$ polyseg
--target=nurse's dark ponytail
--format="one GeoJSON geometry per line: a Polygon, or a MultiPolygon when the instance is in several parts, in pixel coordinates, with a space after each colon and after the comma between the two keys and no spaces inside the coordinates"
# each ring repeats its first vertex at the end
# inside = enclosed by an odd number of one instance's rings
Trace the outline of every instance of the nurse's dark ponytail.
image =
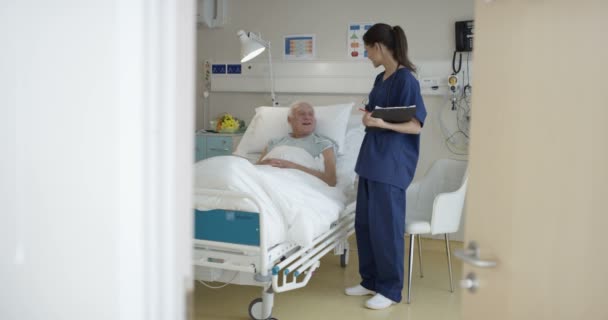
{"type": "Polygon", "coordinates": [[[363,36],[363,40],[366,45],[370,46],[376,43],[382,43],[393,52],[393,57],[398,63],[412,72],[416,72],[416,66],[408,59],[408,45],[406,36],[402,28],[397,25],[393,27],[386,24],[380,23],[372,26],[363,36]]]}
{"type": "Polygon", "coordinates": [[[416,73],[416,68],[413,64],[408,57],[408,45],[406,36],[403,30],[400,26],[397,25],[392,28],[394,33],[395,46],[393,50],[393,55],[400,65],[402,65],[411,71],[416,73]]]}

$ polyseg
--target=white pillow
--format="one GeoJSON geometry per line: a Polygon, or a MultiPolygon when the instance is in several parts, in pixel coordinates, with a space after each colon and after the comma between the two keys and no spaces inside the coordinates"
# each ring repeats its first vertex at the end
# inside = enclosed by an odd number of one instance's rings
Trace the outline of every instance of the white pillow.
{"type": "Polygon", "coordinates": [[[273,107],[261,106],[256,108],[256,112],[239,143],[234,153],[241,156],[245,156],[250,153],[261,153],[268,143],[272,138],[285,136],[290,131],[290,127],[287,121],[287,116],[289,108],[281,107],[273,107]]]}
{"type": "Polygon", "coordinates": [[[324,164],[322,156],[315,158],[309,153],[305,150],[301,148],[292,146],[281,145],[274,148],[263,158],[266,159],[278,159],[290,161],[311,169],[315,170],[324,171],[324,164]]]}
{"type": "Polygon", "coordinates": [[[348,131],[354,128],[364,127],[363,126],[362,120],[363,116],[363,112],[359,111],[357,111],[357,113],[349,115],[349,119],[347,125],[347,130],[346,135],[348,135],[348,131]]]}
{"type": "Polygon", "coordinates": [[[345,104],[324,106],[319,106],[315,107],[315,116],[317,121],[315,133],[328,137],[337,143],[338,147],[338,154],[344,154],[346,131],[349,119],[354,103],[345,104]]]}
{"type": "MultiPolygon", "coordinates": [[[[234,154],[245,156],[249,153],[262,152],[271,139],[283,137],[287,135],[291,132],[291,128],[287,121],[289,108],[285,107],[272,107],[263,106],[256,108],[256,113],[240,142],[234,154]]],[[[354,103],[314,107],[317,124],[315,132],[320,135],[326,136],[336,142],[338,147],[338,153],[342,154],[344,149],[346,129],[351,111],[354,103]]]]}
{"type": "Polygon", "coordinates": [[[352,186],[356,176],[354,169],[358,158],[360,148],[365,135],[365,129],[359,118],[358,125],[348,129],[346,133],[345,144],[345,153],[337,158],[337,169],[338,187],[343,190],[348,186],[352,186]]]}

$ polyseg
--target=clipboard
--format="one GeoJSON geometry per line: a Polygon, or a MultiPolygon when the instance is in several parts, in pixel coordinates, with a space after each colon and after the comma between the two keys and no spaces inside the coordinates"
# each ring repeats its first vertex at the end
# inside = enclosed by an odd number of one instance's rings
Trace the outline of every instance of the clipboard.
{"type": "Polygon", "coordinates": [[[400,123],[409,122],[415,114],[416,110],[416,105],[406,106],[387,107],[383,108],[381,107],[377,107],[372,111],[371,116],[376,118],[380,118],[387,122],[392,123],[400,123]]]}

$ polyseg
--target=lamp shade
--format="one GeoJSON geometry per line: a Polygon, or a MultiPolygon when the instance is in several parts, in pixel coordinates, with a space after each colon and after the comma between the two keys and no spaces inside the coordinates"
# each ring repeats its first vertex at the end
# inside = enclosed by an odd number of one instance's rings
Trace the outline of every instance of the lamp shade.
{"type": "Polygon", "coordinates": [[[263,52],[267,48],[263,44],[248,36],[245,32],[241,30],[236,34],[239,36],[241,43],[241,63],[247,62],[263,52]]]}

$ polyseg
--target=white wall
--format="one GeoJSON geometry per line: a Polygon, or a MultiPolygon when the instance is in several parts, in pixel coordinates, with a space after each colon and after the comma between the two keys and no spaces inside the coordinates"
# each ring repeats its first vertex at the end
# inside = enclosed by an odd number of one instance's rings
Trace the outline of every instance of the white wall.
{"type": "Polygon", "coordinates": [[[0,319],[14,320],[43,319],[73,320],[88,319],[182,319],[185,313],[185,298],[190,270],[190,205],[193,115],[194,9],[192,1],[181,1],[177,4],[146,4],[142,1],[66,0],[19,0],[0,4],[0,36],[3,40],[0,55],[0,138],[2,150],[0,162],[0,319]]]}
{"type": "Polygon", "coordinates": [[[213,45],[199,46],[199,58],[235,60],[239,59],[240,45],[235,33],[242,28],[248,31],[260,32],[263,38],[275,44],[271,55],[277,59],[282,59],[281,45],[283,36],[290,34],[316,34],[318,57],[323,60],[345,60],[346,51],[346,34],[348,22],[384,22],[392,25],[399,24],[407,34],[410,47],[410,57],[414,60],[444,60],[451,59],[454,46],[454,21],[473,19],[473,0],[386,0],[372,1],[350,0],[311,0],[307,1],[289,0],[260,0],[256,1],[226,0],[227,9],[227,24],[218,29],[209,29],[203,26],[199,27],[199,39],[210,41],[213,45]]]}

